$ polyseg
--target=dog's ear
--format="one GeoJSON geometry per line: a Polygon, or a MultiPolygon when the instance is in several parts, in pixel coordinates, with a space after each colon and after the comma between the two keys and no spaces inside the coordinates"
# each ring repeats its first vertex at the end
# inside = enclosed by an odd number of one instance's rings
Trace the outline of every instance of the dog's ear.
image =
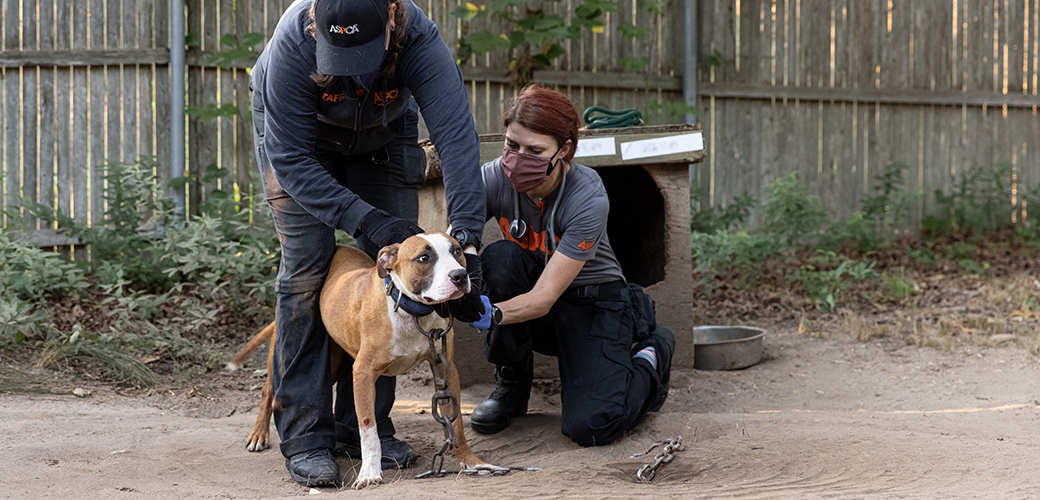
{"type": "Polygon", "coordinates": [[[399,248],[400,245],[396,243],[385,247],[380,250],[377,257],[377,272],[380,278],[385,278],[396,262],[399,248]]]}

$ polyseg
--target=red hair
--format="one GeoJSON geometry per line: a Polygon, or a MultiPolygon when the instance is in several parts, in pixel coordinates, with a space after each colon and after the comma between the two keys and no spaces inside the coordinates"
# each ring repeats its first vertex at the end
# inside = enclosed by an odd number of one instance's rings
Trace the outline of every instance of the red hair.
{"type": "Polygon", "coordinates": [[[553,137],[560,148],[569,139],[572,144],[571,150],[563,159],[567,162],[571,161],[575,153],[578,140],[579,120],[577,112],[572,102],[562,93],[537,84],[530,84],[524,88],[503,116],[503,126],[508,127],[513,121],[537,133],[553,137]]]}

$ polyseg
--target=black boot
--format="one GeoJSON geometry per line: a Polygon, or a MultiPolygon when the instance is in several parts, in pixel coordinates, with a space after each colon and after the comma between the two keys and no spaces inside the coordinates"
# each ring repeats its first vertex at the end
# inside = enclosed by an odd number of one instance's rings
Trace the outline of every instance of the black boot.
{"type": "Polygon", "coordinates": [[[488,434],[497,433],[510,425],[512,417],[524,415],[527,411],[533,375],[533,357],[529,355],[526,360],[514,365],[495,365],[496,387],[492,394],[475,408],[471,415],[471,427],[478,432],[488,434]]]}

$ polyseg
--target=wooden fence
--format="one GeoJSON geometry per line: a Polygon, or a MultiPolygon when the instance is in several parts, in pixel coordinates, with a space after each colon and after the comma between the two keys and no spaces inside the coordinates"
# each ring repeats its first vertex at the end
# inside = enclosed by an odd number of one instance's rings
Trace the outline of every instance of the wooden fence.
{"type": "Polygon", "coordinates": [[[1007,194],[1008,217],[1019,221],[1027,214],[1023,196],[1040,197],[1040,118],[1037,114],[1040,41],[1040,1],[1036,0],[790,0],[786,1],[702,0],[699,25],[702,53],[719,53],[725,62],[700,72],[701,111],[709,158],[696,172],[711,205],[724,204],[745,190],[763,201],[765,184],[788,172],[794,172],[837,218],[845,218],[858,208],[860,199],[872,189],[874,178],[888,163],[904,163],[907,190],[923,193],[913,209],[912,221],[935,209],[933,191],[951,192],[974,167],[989,169],[1002,162],[1013,165],[1014,184],[1007,194]]]}
{"type": "MultiPolygon", "coordinates": [[[[568,93],[580,111],[591,105],[647,110],[648,101],[681,102],[684,30],[698,29],[700,116],[709,156],[695,171],[711,206],[724,204],[745,190],[761,200],[767,183],[786,172],[795,172],[838,218],[851,214],[881,168],[894,161],[909,164],[908,188],[924,192],[914,216],[931,209],[933,189],[950,190],[970,167],[1013,163],[1017,190],[1008,203],[1022,213],[1021,194],[1034,194],[1040,179],[1038,72],[1040,0],[698,0],[698,27],[683,26],[683,0],[666,0],[663,15],[650,14],[640,0],[617,0],[617,10],[606,15],[605,29],[565,43],[566,54],[535,78],[568,93]],[[635,40],[620,35],[620,24],[651,28],[650,36],[635,40]],[[638,73],[623,68],[622,60],[649,57],[649,64],[638,73]]],[[[169,0],[3,0],[0,10],[0,160],[3,164],[3,207],[17,209],[18,197],[51,205],[81,221],[100,221],[103,215],[103,160],[133,162],[141,155],[156,155],[161,183],[169,177],[169,0]]],[[[271,33],[289,0],[185,0],[189,40],[186,103],[196,108],[235,106],[232,117],[204,120],[193,114],[187,120],[188,211],[196,210],[214,188],[248,194],[256,178],[248,109],[248,59],[224,68],[208,64],[207,56],[227,48],[220,44],[223,34],[271,33]],[[205,183],[203,174],[211,164],[230,172],[224,179],[205,183]]],[[[478,133],[499,132],[498,118],[515,93],[506,74],[510,56],[503,52],[475,57],[463,66],[478,133]]],[[[452,14],[460,1],[415,1],[437,24],[452,51],[459,37],[497,20],[460,21],[452,14]]],[[[70,243],[29,219],[34,240],[46,245],[70,243]]],[[[566,16],[581,0],[527,3],[566,16]]]]}

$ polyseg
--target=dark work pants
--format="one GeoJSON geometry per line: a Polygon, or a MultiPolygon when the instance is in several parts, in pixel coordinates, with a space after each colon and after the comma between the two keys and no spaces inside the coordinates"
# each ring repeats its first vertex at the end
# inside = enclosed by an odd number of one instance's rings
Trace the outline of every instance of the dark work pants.
{"type": "MultiPolygon", "coordinates": [[[[489,362],[497,364],[519,364],[533,351],[557,357],[561,381],[562,417],[561,432],[582,446],[607,445],[640,422],[646,414],[661,378],[648,362],[642,359],[633,360],[631,355],[643,345],[636,345],[632,295],[633,291],[622,281],[600,284],[598,298],[580,297],[576,288],[566,291],[545,316],[530,321],[500,326],[490,332],[486,338],[485,353],[489,362]]],[[[506,239],[487,246],[481,255],[487,293],[492,303],[500,302],[531,290],[544,268],[542,257],[506,239]]]]}
{"type": "MultiPolygon", "coordinates": [[[[336,439],[359,441],[354,407],[351,363],[346,361],[337,378],[329,374],[328,356],[330,339],[321,320],[318,300],[335,248],[335,230],[311,215],[283,190],[275,177],[262,147],[262,139],[254,134],[258,163],[268,204],[271,209],[282,252],[280,267],[276,282],[276,337],[273,367],[274,420],[281,442],[281,453],[287,457],[310,450],[334,447],[336,439]],[[338,380],[334,418],[331,385],[338,380]]],[[[377,149],[374,162],[372,154],[355,155],[317,154],[318,159],[339,182],[373,206],[413,222],[418,221],[418,191],[425,180],[425,153],[418,144],[415,114],[409,114],[406,133],[393,140],[387,147],[389,158],[384,164],[377,149]]],[[[376,383],[376,416],[379,436],[392,435],[394,430],[388,414],[394,402],[395,378],[381,376],[376,383]]],[[[379,248],[362,235],[358,240],[358,247],[374,258],[379,248]]]]}

